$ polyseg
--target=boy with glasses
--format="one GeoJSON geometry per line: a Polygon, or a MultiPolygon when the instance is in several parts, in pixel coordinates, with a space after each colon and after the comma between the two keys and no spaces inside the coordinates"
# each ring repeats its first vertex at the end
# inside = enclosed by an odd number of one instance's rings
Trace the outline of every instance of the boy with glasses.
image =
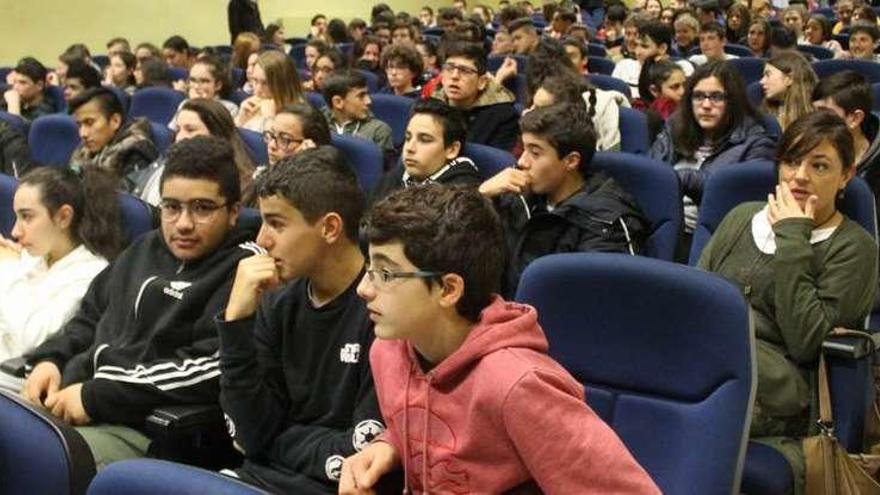
{"type": "Polygon", "coordinates": [[[33,368],[22,390],[23,397],[77,428],[88,443],[99,469],[116,460],[146,455],[151,440],[141,431],[148,415],[159,405],[214,403],[218,398],[219,344],[212,318],[226,304],[236,264],[252,251],[245,243],[253,234],[235,228],[239,209],[240,183],[230,144],[217,137],[195,137],[170,146],[161,183],[161,228],[148,233],[136,241],[93,281],[74,316],[59,332],[24,357],[33,368]]]}
{"type": "Polygon", "coordinates": [[[377,392],[388,430],[361,452],[345,460],[339,492],[345,494],[371,493],[380,477],[402,467],[411,493],[660,493],[646,472],[640,467],[617,436],[584,402],[583,387],[547,354],[548,346],[533,307],[507,302],[497,295],[503,266],[503,230],[490,202],[472,190],[431,185],[400,190],[374,206],[368,222],[369,268],[358,287],[358,294],[366,301],[377,339],[369,355],[377,392]]]}
{"type": "Polygon", "coordinates": [[[366,201],[352,169],[337,149],[325,145],[288,158],[258,177],[256,185],[263,225],[256,240],[263,252],[240,261],[227,307],[215,320],[220,337],[221,401],[232,435],[245,453],[245,464],[234,473],[240,479],[278,493],[335,493],[343,458],[363,449],[383,429],[367,357],[374,335],[365,304],[354,291],[364,272],[364,257],[358,245],[358,229],[366,201]]]}
{"type": "Polygon", "coordinates": [[[513,94],[495,81],[487,72],[487,60],[485,50],[478,44],[463,42],[454,42],[447,45],[441,73],[442,87],[434,91],[433,97],[461,110],[464,114],[468,130],[467,138],[470,142],[492,146],[504,150],[512,150],[519,135],[517,122],[518,118],[513,94]]]}

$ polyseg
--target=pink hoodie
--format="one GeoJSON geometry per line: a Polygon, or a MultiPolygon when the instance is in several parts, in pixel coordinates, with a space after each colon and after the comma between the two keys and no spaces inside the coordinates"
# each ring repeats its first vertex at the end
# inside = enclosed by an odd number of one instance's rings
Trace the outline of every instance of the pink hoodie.
{"type": "Polygon", "coordinates": [[[635,460],[618,437],[584,402],[583,386],[547,354],[548,344],[532,307],[496,299],[485,310],[461,347],[426,374],[422,372],[412,346],[404,340],[375,340],[369,355],[380,406],[388,428],[381,439],[390,442],[402,456],[408,487],[416,493],[497,493],[516,489],[516,493],[555,493],[650,494],[661,493],[649,476],[635,460]]]}

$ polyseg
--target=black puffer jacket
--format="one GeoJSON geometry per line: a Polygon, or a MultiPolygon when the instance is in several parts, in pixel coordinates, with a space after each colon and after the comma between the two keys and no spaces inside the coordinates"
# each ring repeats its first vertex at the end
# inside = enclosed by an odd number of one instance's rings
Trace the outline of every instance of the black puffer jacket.
{"type": "Polygon", "coordinates": [[[20,177],[24,175],[32,166],[29,149],[26,136],[20,131],[4,121],[0,121],[0,172],[11,176],[20,177]]]}
{"type": "Polygon", "coordinates": [[[527,197],[509,194],[501,197],[495,202],[504,225],[510,257],[504,283],[504,296],[513,297],[523,271],[535,259],[549,254],[572,252],[619,252],[635,254],[641,252],[650,225],[633,198],[610,177],[598,172],[590,177],[583,188],[550,211],[547,207],[545,196],[527,197]]]}

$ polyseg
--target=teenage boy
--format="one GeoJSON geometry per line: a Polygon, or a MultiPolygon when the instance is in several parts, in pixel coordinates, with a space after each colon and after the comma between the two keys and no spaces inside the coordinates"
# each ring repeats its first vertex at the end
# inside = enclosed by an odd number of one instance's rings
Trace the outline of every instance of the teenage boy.
{"type": "MultiPolygon", "coordinates": [[[[121,179],[152,164],[158,157],[159,152],[152,140],[152,131],[149,121],[143,117],[127,120],[122,104],[114,92],[107,88],[100,87],[83,91],[69,102],[69,112],[76,120],[82,142],[73,150],[69,166],[77,168],[96,167],[114,174],[121,179]]],[[[124,180],[121,186],[128,190],[134,185],[124,180]]]]}
{"type": "Polygon", "coordinates": [[[584,403],[583,387],[547,354],[548,345],[532,307],[504,301],[496,295],[503,266],[502,228],[490,203],[472,190],[431,185],[396,192],[373,207],[368,225],[370,266],[357,291],[366,300],[377,338],[369,355],[387,431],[363,451],[345,460],[340,485],[340,494],[369,493],[382,475],[402,466],[408,486],[413,493],[660,493],[614,432],[584,403]]]}
{"type": "Polygon", "coordinates": [[[218,340],[212,319],[226,304],[237,262],[251,252],[244,243],[253,233],[236,229],[241,187],[230,144],[216,137],[196,137],[171,145],[161,180],[160,229],[145,234],[92,282],[76,314],[58,333],[24,357],[33,368],[22,391],[25,398],[78,428],[88,443],[99,468],[116,460],[146,455],[150,440],[141,432],[146,418],[156,406],[216,402],[219,390],[218,340]]]}
{"type": "Polygon", "coordinates": [[[861,60],[866,60],[876,62],[880,62],[880,55],[874,53],[880,38],[880,30],[875,26],[867,24],[854,23],[850,30],[850,36],[849,51],[852,59],[861,60]]]}
{"type": "Polygon", "coordinates": [[[55,106],[45,91],[46,85],[47,70],[42,64],[32,57],[27,57],[20,60],[13,70],[11,78],[11,88],[6,90],[0,103],[0,109],[29,121],[56,111],[55,106]]]}
{"type": "Polygon", "coordinates": [[[523,151],[516,168],[508,168],[483,183],[478,190],[487,197],[494,198],[505,228],[510,257],[503,294],[512,296],[527,265],[539,257],[552,253],[592,251],[638,253],[649,224],[630,195],[611,178],[592,169],[591,163],[596,147],[596,135],[585,109],[581,104],[563,104],[538,108],[527,113],[521,120],[523,151]]]}
{"type": "Polygon", "coordinates": [[[86,90],[101,87],[101,77],[99,72],[89,64],[80,59],[76,59],[69,62],[63,85],[64,89],[63,93],[65,102],[69,105],[72,99],[86,90]]]}
{"type": "Polygon", "coordinates": [[[738,58],[736,55],[729,54],[724,51],[726,40],[725,28],[719,24],[712,22],[703,24],[700,31],[699,40],[699,45],[701,50],[701,54],[691,56],[688,60],[695,66],[702,65],[710,61],[723,61],[738,58]]]}
{"type": "Polygon", "coordinates": [[[442,87],[434,91],[433,97],[461,110],[464,114],[468,130],[467,140],[474,143],[483,144],[505,150],[511,150],[515,145],[519,135],[517,123],[518,118],[513,94],[495,81],[487,72],[487,60],[485,50],[479,44],[463,42],[451,42],[446,47],[446,57],[441,74],[442,87]]]}
{"type": "Polygon", "coordinates": [[[230,432],[246,455],[244,465],[236,472],[239,478],[274,492],[285,493],[335,493],[343,458],[359,451],[383,430],[367,357],[374,336],[365,303],[356,296],[356,285],[364,273],[364,257],[358,245],[358,227],[366,203],[353,170],[338,151],[328,145],[304,151],[261,174],[256,184],[263,224],[256,241],[266,252],[241,260],[226,310],[216,318],[220,337],[221,403],[229,421],[230,432]],[[288,282],[288,286],[267,294],[272,288],[288,282]]]}
{"type": "Polygon", "coordinates": [[[400,165],[387,173],[377,187],[373,199],[381,199],[396,190],[414,185],[427,183],[479,185],[481,178],[476,166],[469,158],[460,155],[466,140],[466,127],[459,111],[436,99],[418,100],[413,107],[412,114],[407,127],[400,165]]]}
{"type": "Polygon", "coordinates": [[[394,153],[394,148],[391,129],[389,125],[373,116],[370,111],[371,99],[367,89],[367,79],[357,71],[340,71],[329,75],[323,82],[321,90],[327,105],[322,111],[333,133],[352,135],[373,141],[388,155],[394,153]]]}
{"type": "MultiPolygon", "coordinates": [[[[616,64],[612,76],[625,81],[630,87],[632,98],[640,98],[639,87],[639,80],[643,65],[649,60],[656,61],[669,60],[673,36],[672,31],[669,26],[657,21],[653,21],[640,25],[638,33],[638,43],[635,50],[636,59],[623,59],[616,64]]],[[[693,72],[693,65],[685,60],[676,61],[688,77],[693,72]]]]}
{"type": "Polygon", "coordinates": [[[530,55],[537,47],[540,37],[535,27],[532,19],[528,17],[524,17],[511,22],[508,27],[508,31],[512,38],[512,42],[515,54],[520,55],[530,55]]]}

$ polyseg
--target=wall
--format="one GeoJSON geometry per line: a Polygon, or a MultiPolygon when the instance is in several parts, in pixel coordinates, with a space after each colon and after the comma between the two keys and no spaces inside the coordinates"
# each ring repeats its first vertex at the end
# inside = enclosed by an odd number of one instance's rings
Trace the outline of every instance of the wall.
{"type": "MultiPolygon", "coordinates": [[[[54,67],[57,56],[69,45],[75,42],[85,42],[94,54],[104,53],[106,41],[115,36],[124,35],[134,44],[148,40],[159,45],[171,34],[182,34],[195,46],[229,43],[226,10],[228,0],[0,0],[0,66],[12,65],[25,54],[35,56],[47,65],[54,67]]],[[[259,0],[263,20],[266,24],[279,20],[283,21],[288,37],[307,33],[310,19],[319,9],[301,7],[305,2],[286,0],[259,0]]],[[[334,0],[319,8],[330,17],[340,17],[347,21],[353,17],[368,18],[372,2],[353,0],[334,0]]],[[[392,8],[416,14],[422,5],[429,4],[435,7],[451,5],[451,0],[385,0],[392,8]]]]}

